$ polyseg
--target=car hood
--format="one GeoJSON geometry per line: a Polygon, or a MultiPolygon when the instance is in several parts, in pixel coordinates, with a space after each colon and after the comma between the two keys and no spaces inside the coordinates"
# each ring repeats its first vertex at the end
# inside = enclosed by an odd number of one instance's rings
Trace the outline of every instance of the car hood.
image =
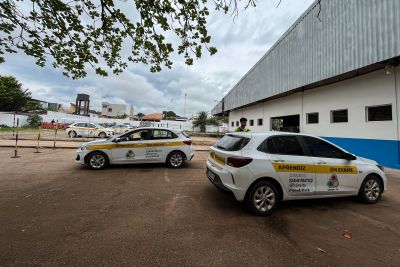
{"type": "Polygon", "coordinates": [[[106,144],[110,143],[110,140],[104,139],[99,139],[101,140],[96,140],[88,142],[82,144],[81,146],[85,146],[99,144],[104,144],[108,143],[106,144]]]}
{"type": "Polygon", "coordinates": [[[379,163],[373,160],[361,157],[358,156],[358,158],[359,160],[369,164],[379,165],[377,164],[379,163]]]}

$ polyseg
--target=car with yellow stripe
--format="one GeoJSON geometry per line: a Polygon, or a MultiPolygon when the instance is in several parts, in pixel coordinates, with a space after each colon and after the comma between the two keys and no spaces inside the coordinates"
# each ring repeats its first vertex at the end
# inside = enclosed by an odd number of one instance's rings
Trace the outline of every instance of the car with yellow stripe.
{"type": "Polygon", "coordinates": [[[366,203],[375,203],[379,201],[383,192],[387,189],[387,179],[382,167],[375,161],[356,156],[335,145],[319,137],[301,134],[277,132],[270,132],[266,133],[230,133],[225,135],[217,144],[210,148],[210,155],[207,162],[206,176],[215,186],[224,191],[232,192],[238,201],[244,201],[251,211],[259,215],[268,215],[282,201],[288,200],[353,196],[357,196],[366,203]]]}
{"type": "Polygon", "coordinates": [[[99,140],[86,143],[82,145],[76,152],[76,163],[85,164],[92,169],[102,169],[106,167],[110,164],[130,164],[153,163],[165,163],[170,167],[175,168],[179,168],[183,166],[186,160],[191,160],[194,155],[194,150],[192,146],[192,139],[182,131],[178,131],[166,128],[158,128],[147,127],[135,129],[120,135],[104,140],[99,140]]]}

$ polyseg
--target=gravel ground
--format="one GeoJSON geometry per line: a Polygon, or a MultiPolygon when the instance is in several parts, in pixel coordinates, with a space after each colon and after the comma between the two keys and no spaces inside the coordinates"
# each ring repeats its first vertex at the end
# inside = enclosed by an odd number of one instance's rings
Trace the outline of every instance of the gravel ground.
{"type": "Polygon", "coordinates": [[[174,266],[179,265],[191,266],[195,265],[258,266],[262,265],[287,266],[400,266],[400,172],[388,170],[389,191],[385,193],[380,203],[373,205],[361,204],[351,198],[286,202],[267,218],[256,217],[248,213],[241,203],[236,202],[231,195],[221,193],[210,184],[205,175],[206,152],[197,153],[193,161],[189,162],[185,168],[177,170],[167,168],[163,165],[138,165],[113,167],[102,171],[92,171],[74,164],[74,150],[44,150],[39,154],[33,153],[34,149],[21,149],[19,159],[11,159],[12,149],[0,147],[0,266],[32,266],[36,265],[51,266],[59,265],[90,266],[110,265],[117,266],[160,265],[174,266]],[[351,239],[342,236],[347,231],[352,233],[351,239]]]}

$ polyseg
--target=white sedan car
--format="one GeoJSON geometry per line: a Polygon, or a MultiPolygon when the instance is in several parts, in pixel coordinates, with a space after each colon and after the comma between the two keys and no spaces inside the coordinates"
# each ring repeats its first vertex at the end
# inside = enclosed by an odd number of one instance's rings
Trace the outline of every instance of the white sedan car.
{"type": "Polygon", "coordinates": [[[350,154],[336,145],[314,136],[277,132],[268,133],[241,133],[227,134],[214,146],[210,148],[210,154],[207,163],[206,175],[215,186],[222,190],[232,192],[238,201],[245,201],[250,210],[259,215],[267,215],[277,206],[280,201],[299,199],[321,198],[351,196],[358,196],[367,203],[377,203],[387,186],[387,179],[382,167],[377,162],[350,154]]]}
{"type": "Polygon", "coordinates": [[[82,123],[78,122],[70,125],[65,130],[68,135],[72,138],[79,137],[77,136],[88,137],[93,137],[106,138],[114,135],[114,130],[109,128],[105,128],[101,126],[97,125],[93,123],[82,123]]]}
{"type": "Polygon", "coordinates": [[[192,141],[185,133],[166,128],[139,128],[109,139],[89,142],[82,145],[76,152],[76,163],[85,164],[93,169],[102,169],[106,167],[110,164],[124,164],[147,163],[164,163],[173,168],[181,168],[186,160],[191,160],[194,155],[194,150],[192,147],[192,141]]]}

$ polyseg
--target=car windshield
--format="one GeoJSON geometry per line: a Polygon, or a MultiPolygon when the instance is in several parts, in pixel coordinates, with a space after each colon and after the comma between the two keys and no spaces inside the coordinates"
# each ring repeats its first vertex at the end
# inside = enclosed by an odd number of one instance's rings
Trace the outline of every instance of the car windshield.
{"type": "Polygon", "coordinates": [[[213,146],[216,147],[216,148],[227,151],[236,151],[240,150],[247,145],[247,144],[250,140],[250,138],[246,137],[239,136],[233,135],[225,135],[218,143],[213,146]]]}

